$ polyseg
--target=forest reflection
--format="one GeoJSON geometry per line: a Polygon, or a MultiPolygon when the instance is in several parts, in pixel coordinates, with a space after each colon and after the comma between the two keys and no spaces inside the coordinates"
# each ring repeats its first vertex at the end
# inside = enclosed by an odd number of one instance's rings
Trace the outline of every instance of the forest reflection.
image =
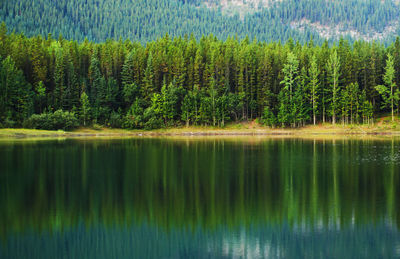
{"type": "Polygon", "coordinates": [[[72,140],[33,142],[9,142],[0,144],[0,235],[4,239],[11,235],[28,232],[56,232],[84,225],[87,229],[111,226],[134,227],[143,225],[160,228],[166,231],[217,231],[222,228],[235,230],[261,227],[282,228],[286,227],[293,232],[303,233],[319,231],[344,231],[358,226],[381,225],[397,232],[400,221],[399,204],[400,143],[398,139],[376,140],[338,139],[334,140],[300,139],[263,139],[256,141],[225,139],[156,139],[72,140]]]}

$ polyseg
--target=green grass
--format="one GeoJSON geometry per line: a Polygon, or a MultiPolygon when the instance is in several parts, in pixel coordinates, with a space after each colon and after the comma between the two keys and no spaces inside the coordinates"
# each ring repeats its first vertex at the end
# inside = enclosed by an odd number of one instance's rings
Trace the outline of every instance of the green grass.
{"type": "Polygon", "coordinates": [[[315,135],[337,135],[370,134],[385,134],[400,135],[400,121],[397,117],[395,122],[391,122],[391,117],[384,115],[374,120],[376,124],[367,125],[351,124],[343,125],[340,123],[334,125],[327,123],[316,125],[310,125],[300,128],[270,128],[259,124],[255,121],[250,122],[232,123],[227,124],[224,128],[209,126],[198,126],[165,128],[148,131],[144,130],[137,130],[115,129],[108,128],[96,125],[90,128],[81,128],[71,131],[64,131],[60,130],[56,131],[25,129],[0,129],[0,138],[4,138],[57,137],[112,137],[152,135],[152,136],[163,135],[239,135],[248,134],[246,135],[258,134],[284,134],[300,136],[315,135]]]}
{"type": "Polygon", "coordinates": [[[30,136],[38,136],[57,135],[65,135],[67,132],[61,130],[55,131],[42,130],[28,129],[11,129],[8,128],[4,129],[0,129],[0,137],[6,137],[13,136],[17,137],[30,136]]]}

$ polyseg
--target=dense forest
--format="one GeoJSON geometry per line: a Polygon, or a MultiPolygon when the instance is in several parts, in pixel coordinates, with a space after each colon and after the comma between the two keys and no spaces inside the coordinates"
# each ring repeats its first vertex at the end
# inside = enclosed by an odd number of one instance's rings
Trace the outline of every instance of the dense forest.
{"type": "Polygon", "coordinates": [[[400,63],[400,38],[387,47],[382,44],[357,41],[352,45],[344,39],[331,46],[326,42],[321,45],[315,45],[312,39],[304,45],[289,39],[286,44],[261,42],[256,40],[229,38],[224,42],[211,35],[197,40],[194,36],[173,38],[168,35],[144,45],[138,42],[108,40],[103,43],[94,43],[86,40],[81,43],[60,38],[36,36],[29,38],[22,34],[8,33],[4,22],[0,28],[0,122],[2,127],[21,127],[53,129],[66,129],[97,124],[115,127],[148,129],[181,125],[203,125],[224,126],[227,122],[257,119],[264,124],[270,126],[297,127],[307,124],[324,122],[341,123],[370,123],[377,112],[397,112],[399,107],[400,63]]]}
{"type": "MultiPolygon", "coordinates": [[[[213,34],[221,40],[225,40],[230,36],[242,39],[248,35],[252,40],[255,36],[258,40],[269,42],[280,41],[285,42],[290,38],[305,44],[313,36],[315,42],[321,45],[327,36],[318,31],[318,26],[325,26],[336,35],[340,35],[351,41],[355,39],[374,39],[370,34],[381,33],[379,39],[388,42],[394,41],[395,37],[400,31],[399,21],[400,17],[400,8],[393,0],[380,1],[374,0],[338,0],[334,1],[320,0],[304,0],[264,1],[259,2],[268,2],[268,6],[260,5],[253,7],[251,11],[241,14],[234,11],[222,11],[218,4],[220,0],[74,0],[15,0],[13,1],[0,1],[0,20],[5,21],[11,30],[24,33],[30,37],[38,35],[46,37],[49,32],[56,38],[61,34],[64,38],[81,42],[86,38],[90,41],[101,42],[111,39],[127,38],[133,41],[144,43],[155,40],[167,33],[172,37],[194,34],[197,41],[204,35],[213,34]],[[295,25],[305,20],[309,23],[300,29],[295,25]],[[338,34],[335,26],[339,26],[346,33],[338,34]],[[214,8],[207,8],[206,3],[216,4],[214,8]],[[393,31],[384,33],[389,26],[393,26],[393,31]],[[355,34],[351,35],[352,30],[355,34]]],[[[332,41],[339,40],[336,36],[327,38],[332,41]]]]}

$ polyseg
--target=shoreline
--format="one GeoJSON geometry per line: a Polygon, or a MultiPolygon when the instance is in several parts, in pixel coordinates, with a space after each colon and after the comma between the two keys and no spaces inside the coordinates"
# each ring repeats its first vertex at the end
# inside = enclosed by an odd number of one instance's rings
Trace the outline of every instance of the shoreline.
{"type": "Polygon", "coordinates": [[[71,131],[64,131],[60,130],[56,131],[27,129],[0,129],[0,139],[16,139],[39,138],[79,138],[136,137],[184,137],[231,136],[229,137],[237,136],[280,137],[309,137],[334,136],[338,137],[355,136],[400,136],[400,131],[384,128],[361,126],[338,126],[328,125],[324,126],[318,125],[307,126],[302,128],[290,129],[260,127],[248,128],[238,128],[238,124],[225,128],[203,127],[182,127],[152,130],[131,130],[104,128],[97,129],[87,128],[83,128],[71,131]]]}

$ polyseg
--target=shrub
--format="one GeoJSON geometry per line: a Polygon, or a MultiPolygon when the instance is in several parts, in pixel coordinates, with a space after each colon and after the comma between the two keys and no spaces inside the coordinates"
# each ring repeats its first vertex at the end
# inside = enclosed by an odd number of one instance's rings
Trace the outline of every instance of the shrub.
{"type": "Polygon", "coordinates": [[[65,112],[61,110],[58,110],[53,113],[34,114],[24,122],[23,126],[26,128],[38,129],[53,130],[60,130],[58,129],[66,130],[70,130],[75,128],[79,126],[79,122],[77,118],[73,112],[65,112]]]}
{"type": "Polygon", "coordinates": [[[8,112],[4,119],[0,123],[0,128],[12,128],[16,126],[21,126],[19,125],[12,119],[12,115],[11,112],[8,112]]]}
{"type": "Polygon", "coordinates": [[[135,99],[137,100],[132,104],[127,113],[124,117],[123,120],[122,127],[124,128],[131,129],[135,129],[142,128],[143,126],[144,121],[143,114],[143,110],[142,105],[139,99],[135,99]]]}
{"type": "Polygon", "coordinates": [[[143,116],[139,115],[135,116],[135,115],[126,114],[128,115],[124,116],[123,121],[122,128],[129,129],[138,129],[143,128],[143,116]]]}
{"type": "Polygon", "coordinates": [[[163,126],[163,121],[162,119],[158,114],[154,112],[154,109],[150,108],[147,108],[144,113],[144,120],[146,121],[144,125],[144,128],[147,130],[162,128],[163,126]]]}
{"type": "Polygon", "coordinates": [[[149,118],[149,119],[145,124],[145,129],[147,130],[158,129],[163,127],[163,122],[161,118],[158,118],[154,116],[153,116],[149,118]]]}
{"type": "Polygon", "coordinates": [[[109,126],[115,128],[121,128],[123,121],[120,114],[116,112],[112,112],[112,113],[109,120],[109,126]]]}

